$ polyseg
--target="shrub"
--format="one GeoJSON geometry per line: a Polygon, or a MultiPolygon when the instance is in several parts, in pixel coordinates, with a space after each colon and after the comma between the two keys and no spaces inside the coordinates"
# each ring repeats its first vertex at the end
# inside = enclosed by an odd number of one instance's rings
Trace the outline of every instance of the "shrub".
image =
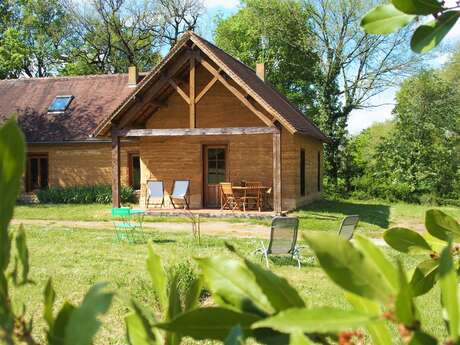
{"type": "MultiPolygon", "coordinates": [[[[111,186],[103,185],[98,185],[96,186],[60,187],[53,187],[41,190],[37,192],[38,200],[42,203],[65,204],[87,204],[91,203],[110,204],[112,200],[112,193],[111,186]]],[[[130,187],[121,187],[121,202],[136,202],[136,196],[133,189],[130,187]]]]}

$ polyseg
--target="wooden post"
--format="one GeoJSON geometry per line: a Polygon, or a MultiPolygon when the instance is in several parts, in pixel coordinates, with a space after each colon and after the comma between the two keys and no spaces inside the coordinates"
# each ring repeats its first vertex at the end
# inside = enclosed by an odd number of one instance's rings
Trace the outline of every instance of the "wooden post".
{"type": "Polygon", "coordinates": [[[273,206],[276,213],[280,214],[282,210],[282,190],[281,185],[282,187],[281,176],[281,130],[273,134],[273,206]]]}
{"type": "Polygon", "coordinates": [[[116,134],[116,130],[112,128],[112,206],[115,208],[120,207],[120,149],[120,137],[116,134]]]}
{"type": "Polygon", "coordinates": [[[195,94],[196,90],[195,89],[196,85],[195,70],[195,58],[192,56],[190,59],[190,64],[189,85],[189,100],[190,100],[189,104],[190,126],[190,128],[196,128],[196,113],[195,94]]]}

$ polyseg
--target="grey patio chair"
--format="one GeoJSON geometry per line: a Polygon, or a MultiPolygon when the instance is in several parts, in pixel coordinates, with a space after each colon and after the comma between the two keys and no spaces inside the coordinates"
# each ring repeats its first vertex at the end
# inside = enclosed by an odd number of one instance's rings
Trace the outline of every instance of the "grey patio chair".
{"type": "Polygon", "coordinates": [[[256,250],[256,253],[261,253],[265,261],[267,268],[269,267],[268,255],[290,255],[292,259],[296,260],[299,268],[301,267],[299,246],[297,246],[297,240],[299,221],[297,217],[276,216],[272,220],[270,236],[270,240],[267,248],[262,240],[261,242],[261,247],[256,250]]]}
{"type": "Polygon", "coordinates": [[[188,180],[175,180],[173,184],[173,189],[171,194],[170,195],[170,201],[174,208],[178,208],[174,200],[179,200],[184,203],[184,208],[188,209],[190,208],[189,203],[189,195],[190,181],[188,180]]]}
{"type": "Polygon", "coordinates": [[[338,236],[346,240],[351,240],[353,236],[355,230],[358,224],[359,220],[359,216],[357,215],[351,215],[344,218],[338,231],[338,236]]]}
{"type": "Polygon", "coordinates": [[[160,180],[148,180],[146,186],[146,201],[145,206],[147,209],[150,204],[150,201],[153,200],[154,201],[151,205],[163,207],[164,205],[164,182],[160,180]]]}

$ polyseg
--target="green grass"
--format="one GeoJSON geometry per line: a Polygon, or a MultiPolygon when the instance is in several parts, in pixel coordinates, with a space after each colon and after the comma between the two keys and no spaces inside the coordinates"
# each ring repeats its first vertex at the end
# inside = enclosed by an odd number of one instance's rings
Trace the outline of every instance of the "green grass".
{"type": "MultiPolygon", "coordinates": [[[[131,245],[114,241],[114,234],[112,230],[95,230],[68,228],[54,226],[47,228],[32,226],[26,226],[31,259],[31,277],[37,284],[18,288],[14,292],[14,302],[27,302],[27,314],[33,316],[36,335],[43,340],[45,324],[41,321],[43,290],[47,279],[51,275],[58,296],[57,305],[61,306],[65,298],[77,304],[91,285],[100,281],[107,281],[118,292],[112,307],[104,319],[103,326],[96,340],[95,344],[125,344],[123,318],[127,314],[126,297],[131,295],[146,305],[155,306],[155,299],[145,266],[147,248],[145,244],[131,245]]],[[[153,240],[155,248],[167,265],[189,264],[196,269],[193,258],[199,256],[231,255],[224,247],[224,241],[230,241],[241,252],[258,262],[259,258],[252,254],[258,243],[255,239],[203,237],[200,247],[190,234],[162,233],[151,232],[147,235],[153,240]]],[[[309,307],[326,305],[344,308],[349,307],[341,292],[325,275],[312,258],[307,248],[303,253],[306,259],[303,266],[299,271],[289,259],[277,258],[270,268],[276,273],[285,277],[298,289],[309,307]]],[[[437,335],[445,335],[439,304],[439,292],[436,288],[429,294],[420,298],[418,302],[422,319],[428,331],[437,335]]],[[[404,257],[403,261],[406,267],[411,268],[420,260],[404,257]]],[[[385,253],[395,260],[400,255],[387,248],[385,253]]]]}

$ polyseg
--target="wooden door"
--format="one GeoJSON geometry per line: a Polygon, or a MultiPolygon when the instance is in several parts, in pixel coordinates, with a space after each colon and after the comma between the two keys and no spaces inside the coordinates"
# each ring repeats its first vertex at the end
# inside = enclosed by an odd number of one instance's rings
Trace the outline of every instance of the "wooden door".
{"type": "Polygon", "coordinates": [[[227,164],[227,146],[223,145],[218,146],[204,146],[204,205],[208,208],[216,208],[220,207],[220,196],[219,183],[228,181],[227,164]]]}

